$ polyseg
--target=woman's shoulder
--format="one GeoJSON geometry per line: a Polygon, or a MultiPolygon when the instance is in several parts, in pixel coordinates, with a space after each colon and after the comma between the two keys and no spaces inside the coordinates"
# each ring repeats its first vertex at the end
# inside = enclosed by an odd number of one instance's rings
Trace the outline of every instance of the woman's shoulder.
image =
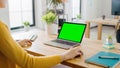
{"type": "Polygon", "coordinates": [[[0,26],[6,26],[6,24],[2,21],[0,19],[0,26]]]}

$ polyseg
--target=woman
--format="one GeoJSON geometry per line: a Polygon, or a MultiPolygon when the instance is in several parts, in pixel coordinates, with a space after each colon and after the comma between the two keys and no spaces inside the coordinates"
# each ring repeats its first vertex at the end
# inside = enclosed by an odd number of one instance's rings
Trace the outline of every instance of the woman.
{"type": "MultiPolygon", "coordinates": [[[[22,68],[49,68],[61,62],[66,60],[71,59],[78,55],[82,55],[82,54],[79,48],[72,48],[64,53],[62,54],[50,56],[47,56],[37,57],[29,55],[20,45],[19,47],[19,44],[21,45],[25,45],[24,43],[26,42],[23,42],[23,44],[19,43],[20,44],[16,43],[16,41],[14,41],[10,34],[10,33],[6,25],[0,21],[0,68],[13,68],[8,62],[17,64],[18,65],[22,68]]],[[[27,41],[27,42],[30,46],[31,44],[32,43],[27,41]]]]}

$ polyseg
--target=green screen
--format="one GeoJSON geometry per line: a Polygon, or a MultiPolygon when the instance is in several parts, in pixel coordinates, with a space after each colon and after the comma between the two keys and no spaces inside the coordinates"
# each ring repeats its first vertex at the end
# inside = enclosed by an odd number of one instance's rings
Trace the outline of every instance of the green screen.
{"type": "Polygon", "coordinates": [[[62,27],[60,33],[58,37],[60,39],[67,40],[75,42],[81,42],[85,31],[86,25],[86,24],[70,23],[65,22],[62,27]]]}

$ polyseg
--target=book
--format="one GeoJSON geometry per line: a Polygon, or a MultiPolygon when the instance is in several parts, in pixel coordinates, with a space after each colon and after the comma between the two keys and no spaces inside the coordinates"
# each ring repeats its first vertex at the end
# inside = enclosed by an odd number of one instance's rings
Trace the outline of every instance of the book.
{"type": "Polygon", "coordinates": [[[119,54],[108,52],[101,51],[91,57],[85,60],[86,63],[90,63],[102,66],[106,68],[115,68],[117,65],[118,64],[120,63],[120,54],[119,54]],[[99,57],[104,56],[104,58],[101,58],[99,57]],[[107,57],[108,57],[108,58],[107,59],[107,57]],[[119,59],[116,59],[117,58],[119,59]]]}

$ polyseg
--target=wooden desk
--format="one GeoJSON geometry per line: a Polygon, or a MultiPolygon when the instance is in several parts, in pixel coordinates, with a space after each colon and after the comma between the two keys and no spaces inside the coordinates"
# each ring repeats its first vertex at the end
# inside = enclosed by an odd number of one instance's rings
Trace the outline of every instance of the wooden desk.
{"type": "MultiPolygon", "coordinates": [[[[102,48],[102,41],[94,40],[87,39],[83,39],[83,41],[81,45],[82,46],[79,46],[82,51],[83,51],[84,55],[82,57],[73,59],[74,60],[68,60],[62,63],[62,64],[70,66],[74,68],[104,68],[96,65],[94,65],[85,63],[85,59],[86,59],[93,55],[102,50],[104,50],[104,48],[102,48]]],[[[46,55],[51,55],[60,54],[66,51],[66,50],[50,46],[49,46],[42,44],[46,41],[51,40],[56,38],[56,35],[50,36],[47,35],[47,33],[46,35],[44,31],[40,31],[39,34],[38,38],[36,40],[31,47],[27,48],[26,50],[30,53],[37,56],[44,55],[48,56],[46,55]]],[[[116,48],[113,50],[111,50],[111,52],[120,53],[120,50],[116,49],[119,48],[120,48],[120,44],[116,44],[116,48]]],[[[120,66],[118,67],[120,68],[120,66]]]]}
{"type": "Polygon", "coordinates": [[[102,24],[113,25],[115,25],[116,26],[119,20],[117,19],[105,19],[105,20],[98,18],[99,19],[95,19],[86,21],[87,26],[85,36],[86,38],[90,38],[90,23],[94,23],[98,24],[98,34],[97,39],[100,40],[101,40],[102,32],[102,24]]]}

